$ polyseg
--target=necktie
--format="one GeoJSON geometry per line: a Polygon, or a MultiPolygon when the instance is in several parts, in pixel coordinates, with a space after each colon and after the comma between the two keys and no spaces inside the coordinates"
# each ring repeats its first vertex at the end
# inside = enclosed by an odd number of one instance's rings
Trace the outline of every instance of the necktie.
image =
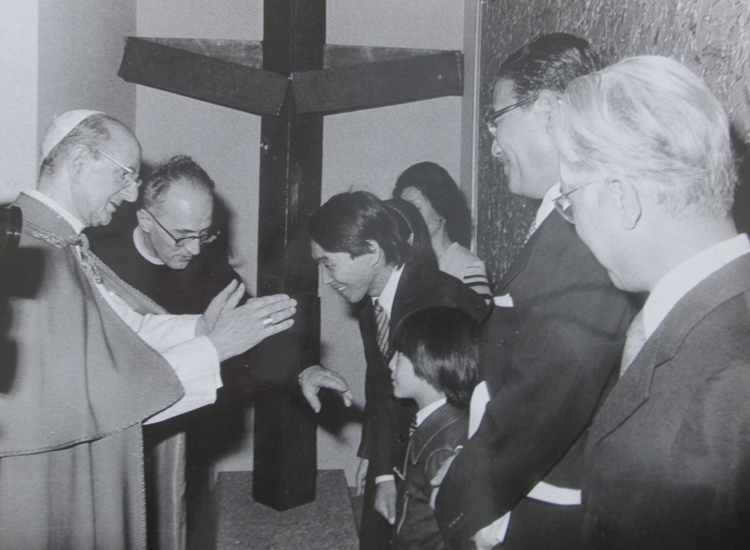
{"type": "Polygon", "coordinates": [[[643,321],[642,310],[634,318],[626,334],[626,339],[623,351],[620,372],[620,376],[622,376],[643,347],[646,341],[645,332],[643,321]]]}
{"type": "Polygon", "coordinates": [[[378,302],[377,298],[374,302],[374,308],[377,326],[377,335],[379,348],[386,361],[390,360],[389,353],[389,317],[382,306],[378,302]]]}

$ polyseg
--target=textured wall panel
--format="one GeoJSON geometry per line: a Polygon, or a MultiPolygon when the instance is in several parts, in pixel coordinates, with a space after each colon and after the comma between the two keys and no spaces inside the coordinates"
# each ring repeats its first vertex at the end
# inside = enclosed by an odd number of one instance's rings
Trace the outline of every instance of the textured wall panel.
{"type": "MultiPolygon", "coordinates": [[[[750,2],[736,0],[525,0],[483,0],[482,5],[481,71],[482,87],[480,95],[482,113],[490,104],[492,81],[500,63],[511,53],[536,36],[550,32],[568,32],[588,39],[609,63],[634,55],[652,54],[669,56],[685,64],[701,76],[726,107],[733,122],[741,152],[746,153],[750,135],[750,2]]],[[[484,131],[480,138],[478,234],[478,255],[484,259],[497,280],[507,267],[523,240],[535,208],[532,202],[509,196],[502,172],[490,155],[490,135],[484,131]]]]}

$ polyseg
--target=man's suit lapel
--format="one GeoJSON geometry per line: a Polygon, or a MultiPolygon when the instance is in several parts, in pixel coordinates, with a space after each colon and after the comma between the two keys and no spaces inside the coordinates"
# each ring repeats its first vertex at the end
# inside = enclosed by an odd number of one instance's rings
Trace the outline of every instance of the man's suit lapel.
{"type": "Polygon", "coordinates": [[[530,259],[536,244],[542,232],[542,228],[551,223],[551,218],[558,215],[556,212],[552,212],[534,232],[514,259],[508,270],[504,275],[496,289],[496,295],[502,295],[507,293],[507,288],[513,281],[526,267],[530,259]]]}
{"type": "Polygon", "coordinates": [[[399,322],[405,314],[411,311],[410,304],[417,299],[417,294],[414,290],[414,281],[417,275],[415,267],[411,263],[406,263],[399,282],[394,298],[391,314],[389,327],[391,336],[392,336],[399,322]]]}
{"type": "Polygon", "coordinates": [[[617,383],[605,401],[593,422],[589,436],[589,445],[594,444],[614,431],[634,413],[649,397],[655,369],[673,358],[692,329],[707,315],[714,309],[726,301],[739,294],[750,290],[750,255],[744,255],[725,266],[705,280],[680,300],[649,339],[631,365],[617,383]]]}

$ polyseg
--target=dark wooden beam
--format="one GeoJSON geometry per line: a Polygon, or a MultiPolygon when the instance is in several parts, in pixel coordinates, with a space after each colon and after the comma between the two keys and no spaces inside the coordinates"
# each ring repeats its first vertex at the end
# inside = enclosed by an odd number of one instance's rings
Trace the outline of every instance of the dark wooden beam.
{"type": "Polygon", "coordinates": [[[446,50],[439,50],[404,48],[341,45],[327,44],[324,50],[324,69],[378,62],[396,60],[410,59],[416,56],[444,53],[449,52],[446,50]]]}
{"type": "MultiPolygon", "coordinates": [[[[253,498],[280,511],[315,500],[316,471],[316,416],[302,399],[296,380],[302,370],[320,361],[320,305],[318,295],[318,269],[310,254],[306,223],[313,211],[319,207],[321,193],[323,131],[323,114],[298,115],[293,108],[293,92],[287,98],[278,116],[263,116],[261,126],[261,147],[259,205],[258,290],[260,295],[286,292],[299,300],[294,328],[259,345],[259,365],[268,370],[267,375],[257,377],[259,389],[255,412],[255,450],[253,498]]],[[[322,69],[325,38],[325,0],[264,0],[263,70],[288,77],[292,72],[322,69]]]]}
{"type": "Polygon", "coordinates": [[[257,69],[262,69],[262,41],[256,41],[217,39],[190,39],[139,37],[140,39],[170,47],[188,51],[205,56],[211,57],[257,69]]]}
{"type": "Polygon", "coordinates": [[[330,114],[404,103],[446,96],[459,96],[463,94],[462,65],[462,52],[447,51],[435,53],[415,53],[406,58],[341,66],[320,70],[295,71],[292,76],[297,113],[319,113],[330,114]]]}
{"type": "Polygon", "coordinates": [[[283,76],[248,66],[141,38],[128,37],[118,75],[126,81],[136,83],[250,113],[262,115],[278,115],[288,87],[288,78],[283,76]]]}
{"type": "Polygon", "coordinates": [[[299,301],[294,327],[259,344],[254,367],[255,399],[253,498],[280,511],[315,500],[316,469],[316,417],[302,397],[296,382],[298,372],[320,361],[320,304],[318,296],[318,266],[311,260],[306,225],[311,213],[320,206],[323,148],[323,116],[329,114],[462,94],[462,52],[325,45],[326,0],[264,0],[264,42],[231,40],[128,38],[119,74],[124,80],[262,116],[259,190],[258,295],[288,293],[299,301]]]}

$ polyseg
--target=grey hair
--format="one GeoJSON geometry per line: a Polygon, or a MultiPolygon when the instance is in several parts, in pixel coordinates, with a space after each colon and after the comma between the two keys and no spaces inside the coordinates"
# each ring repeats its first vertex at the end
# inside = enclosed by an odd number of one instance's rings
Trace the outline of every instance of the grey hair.
{"type": "Polygon", "coordinates": [[[59,142],[52,148],[43,161],[40,167],[40,175],[51,175],[56,171],[59,159],[63,158],[74,148],[79,145],[84,145],[93,151],[101,148],[107,143],[111,136],[110,131],[111,125],[116,124],[127,129],[121,122],[105,114],[95,114],[84,119],[59,142]]]}
{"type": "Polygon", "coordinates": [[[730,138],[729,122],[726,112],[704,83],[684,65],[669,58],[656,56],[640,56],[626,59],[597,73],[575,79],[567,88],[554,127],[554,133],[562,163],[574,170],[605,176],[615,173],[631,178],[637,189],[654,200],[673,216],[705,213],[725,219],[731,215],[737,176],[730,138]]]}

